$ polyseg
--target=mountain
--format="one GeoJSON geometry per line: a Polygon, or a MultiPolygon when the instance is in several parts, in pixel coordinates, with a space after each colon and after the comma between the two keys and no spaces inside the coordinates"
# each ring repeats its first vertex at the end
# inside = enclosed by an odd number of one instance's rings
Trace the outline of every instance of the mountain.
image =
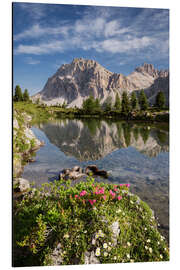
{"type": "Polygon", "coordinates": [[[69,64],[63,64],[52,77],[48,78],[43,90],[32,97],[32,101],[39,99],[48,105],[62,104],[66,102],[70,108],[76,106],[81,107],[83,100],[92,95],[96,98],[100,98],[100,103],[103,104],[109,96],[114,103],[117,92],[121,96],[123,91],[127,91],[129,94],[133,91],[144,89],[151,103],[154,103],[154,97],[160,89],[164,92],[167,98],[169,97],[169,72],[166,70],[156,70],[153,65],[145,63],[141,66],[136,68],[130,75],[126,76],[120,73],[119,74],[111,72],[106,69],[94,60],[88,60],[81,58],[76,58],[69,64]]]}

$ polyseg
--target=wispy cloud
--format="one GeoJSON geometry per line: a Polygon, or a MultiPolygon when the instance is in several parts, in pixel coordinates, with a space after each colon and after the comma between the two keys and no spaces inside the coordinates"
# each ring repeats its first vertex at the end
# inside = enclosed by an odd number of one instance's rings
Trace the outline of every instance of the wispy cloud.
{"type": "Polygon", "coordinates": [[[25,60],[26,63],[32,65],[36,65],[40,63],[40,61],[32,58],[33,57],[27,57],[25,60]]]}
{"type": "Polygon", "coordinates": [[[63,42],[55,40],[56,41],[54,41],[47,43],[41,43],[37,45],[20,45],[14,50],[15,54],[32,54],[36,55],[47,54],[56,52],[60,52],[64,51],[64,46],[63,42]]]}
{"type": "MultiPolygon", "coordinates": [[[[168,26],[169,22],[167,9],[158,11],[151,9],[141,9],[137,15],[132,17],[127,15],[127,9],[121,9],[120,15],[118,17],[115,9],[98,8],[93,7],[87,9],[84,15],[74,21],[62,21],[54,26],[45,26],[38,23],[34,24],[31,28],[27,29],[22,32],[15,35],[14,38],[18,45],[14,49],[15,54],[30,54],[34,55],[49,54],[58,52],[62,52],[70,50],[81,49],[85,51],[92,49],[100,53],[121,54],[133,54],[137,56],[137,52],[141,52],[147,48],[149,55],[153,55],[158,52],[159,57],[162,57],[168,53],[168,26]],[[25,40],[30,40],[31,44],[24,43],[22,42],[25,40]],[[92,8],[94,12],[92,15],[92,8]]],[[[40,17],[44,16],[44,11],[40,5],[32,12],[40,17]]]]}
{"type": "Polygon", "coordinates": [[[32,3],[19,3],[20,8],[26,12],[33,20],[40,20],[42,17],[46,16],[46,5],[37,3],[36,4],[32,3]]]}

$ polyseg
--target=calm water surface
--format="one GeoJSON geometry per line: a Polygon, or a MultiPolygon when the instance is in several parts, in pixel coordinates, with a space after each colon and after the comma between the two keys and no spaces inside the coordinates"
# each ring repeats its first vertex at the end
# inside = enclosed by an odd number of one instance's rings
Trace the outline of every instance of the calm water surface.
{"type": "Polygon", "coordinates": [[[57,179],[60,171],[65,168],[71,168],[76,165],[84,167],[90,164],[96,164],[99,169],[104,169],[108,171],[110,175],[108,180],[102,179],[100,181],[116,183],[131,183],[131,192],[137,194],[143,200],[147,202],[154,211],[159,220],[161,234],[162,232],[168,241],[169,233],[169,126],[166,124],[149,124],[106,121],[102,121],[93,119],[88,119],[88,121],[74,120],[61,120],[51,121],[47,123],[32,127],[34,134],[41,140],[45,141],[45,146],[41,147],[36,153],[35,162],[26,165],[22,176],[32,182],[34,181],[38,186],[45,182],[57,179]]]}

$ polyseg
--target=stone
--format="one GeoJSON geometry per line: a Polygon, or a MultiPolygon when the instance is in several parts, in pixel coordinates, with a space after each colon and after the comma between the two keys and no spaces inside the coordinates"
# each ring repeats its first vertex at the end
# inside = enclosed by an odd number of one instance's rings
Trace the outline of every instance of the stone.
{"type": "Polygon", "coordinates": [[[120,230],[119,223],[120,222],[116,221],[112,223],[110,227],[110,228],[112,231],[112,240],[114,245],[117,245],[117,239],[120,233],[120,230]]]}
{"type": "Polygon", "coordinates": [[[94,251],[88,252],[87,250],[84,255],[84,264],[99,264],[100,262],[96,256],[95,255],[94,251]]]}
{"type": "Polygon", "coordinates": [[[13,186],[15,187],[14,191],[17,192],[26,192],[30,189],[30,185],[28,180],[21,178],[16,178],[13,182],[13,186]]]}
{"type": "Polygon", "coordinates": [[[104,170],[99,170],[97,166],[95,165],[90,165],[86,167],[85,172],[87,174],[93,173],[95,175],[101,176],[107,178],[108,177],[108,173],[104,170]]]}
{"type": "Polygon", "coordinates": [[[62,265],[63,261],[63,258],[61,254],[62,254],[62,250],[61,245],[59,242],[55,248],[54,248],[52,252],[49,256],[50,262],[51,260],[51,265],[54,266],[62,265]]]}

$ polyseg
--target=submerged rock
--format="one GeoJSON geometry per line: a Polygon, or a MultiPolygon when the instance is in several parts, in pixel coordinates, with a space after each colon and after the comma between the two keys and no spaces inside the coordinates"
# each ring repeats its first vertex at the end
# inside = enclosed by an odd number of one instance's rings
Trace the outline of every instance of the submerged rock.
{"type": "Polygon", "coordinates": [[[67,168],[68,169],[63,169],[60,173],[59,178],[62,179],[69,180],[67,179],[72,179],[74,180],[91,174],[101,176],[107,178],[108,176],[108,175],[107,171],[103,170],[99,170],[97,166],[95,165],[88,165],[84,171],[80,166],[76,166],[71,169],[67,168]]]}

